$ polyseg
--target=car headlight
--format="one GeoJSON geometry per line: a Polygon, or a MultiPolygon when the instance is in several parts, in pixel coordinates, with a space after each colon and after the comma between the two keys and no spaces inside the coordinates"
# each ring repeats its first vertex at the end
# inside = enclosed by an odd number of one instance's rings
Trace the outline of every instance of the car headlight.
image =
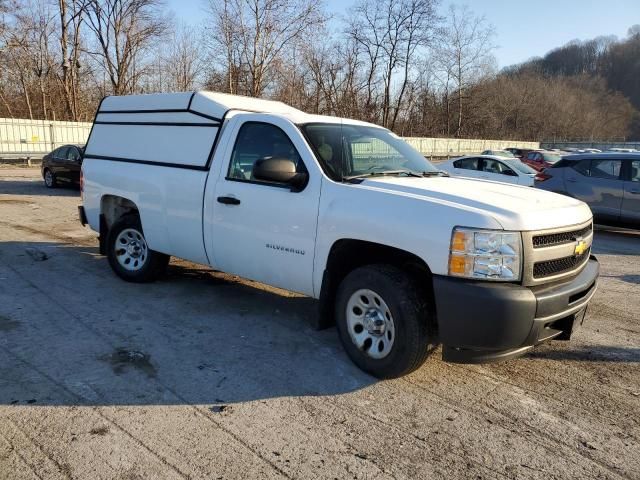
{"type": "Polygon", "coordinates": [[[448,270],[450,276],[478,279],[505,281],[519,281],[521,274],[522,261],[521,248],[522,242],[520,233],[488,230],[484,230],[456,227],[452,232],[448,270]]]}

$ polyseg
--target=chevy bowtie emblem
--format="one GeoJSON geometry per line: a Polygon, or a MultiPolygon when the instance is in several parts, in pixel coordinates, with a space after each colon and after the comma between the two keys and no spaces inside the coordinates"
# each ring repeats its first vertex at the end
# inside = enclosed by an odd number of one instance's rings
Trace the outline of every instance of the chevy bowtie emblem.
{"type": "Polygon", "coordinates": [[[586,242],[582,240],[579,240],[576,244],[574,250],[574,254],[578,256],[582,255],[586,251],[588,247],[586,242]]]}

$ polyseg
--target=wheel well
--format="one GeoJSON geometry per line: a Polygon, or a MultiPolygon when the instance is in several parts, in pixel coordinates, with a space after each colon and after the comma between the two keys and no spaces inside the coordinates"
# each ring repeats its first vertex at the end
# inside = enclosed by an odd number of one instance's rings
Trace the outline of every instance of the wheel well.
{"type": "Polygon", "coordinates": [[[104,218],[107,228],[109,228],[121,217],[126,214],[133,213],[139,214],[139,210],[135,203],[130,200],[123,197],[112,195],[104,195],[101,200],[101,207],[100,211],[104,218]]]}
{"type": "Polygon", "coordinates": [[[104,195],[101,199],[101,204],[99,220],[99,250],[102,255],[106,254],[106,241],[109,229],[118,219],[124,215],[132,213],[139,214],[139,210],[135,203],[130,200],[123,197],[112,195],[104,195]]]}
{"type": "Polygon", "coordinates": [[[432,274],[427,264],[419,257],[409,252],[382,244],[352,239],[343,239],[334,243],[330,251],[323,276],[320,297],[320,314],[318,328],[325,328],[335,324],[334,307],[337,289],[347,274],[359,267],[372,264],[384,264],[393,265],[409,273],[415,280],[428,300],[430,308],[435,309],[433,298],[432,274]]]}

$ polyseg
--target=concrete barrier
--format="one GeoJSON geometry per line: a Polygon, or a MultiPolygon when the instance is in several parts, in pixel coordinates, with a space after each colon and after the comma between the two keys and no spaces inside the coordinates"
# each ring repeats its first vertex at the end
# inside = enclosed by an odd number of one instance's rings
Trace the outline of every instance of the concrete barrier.
{"type": "Polygon", "coordinates": [[[403,139],[427,157],[446,158],[450,158],[460,156],[478,154],[486,150],[502,150],[509,147],[519,148],[534,149],[540,148],[539,142],[533,142],[502,140],[464,139],[438,138],[416,137],[406,137],[403,139]]]}

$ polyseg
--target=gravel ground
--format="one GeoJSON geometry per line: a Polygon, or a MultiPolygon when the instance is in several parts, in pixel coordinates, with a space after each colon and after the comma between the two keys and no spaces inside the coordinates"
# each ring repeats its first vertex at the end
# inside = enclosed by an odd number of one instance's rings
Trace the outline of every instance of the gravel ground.
{"type": "Polygon", "coordinates": [[[105,258],[98,255],[95,235],[77,223],[78,191],[67,189],[46,190],[36,169],[0,168],[0,478],[81,479],[196,478],[588,478],[639,479],[640,471],[640,233],[599,228],[593,248],[601,263],[601,281],[584,326],[570,342],[553,342],[524,357],[501,364],[465,366],[443,363],[438,351],[416,372],[398,380],[379,382],[355,368],[343,352],[334,329],[314,332],[310,323],[316,307],[311,300],[218,273],[186,262],[172,261],[167,279],[150,285],[126,284],[111,272],[105,258]]]}

